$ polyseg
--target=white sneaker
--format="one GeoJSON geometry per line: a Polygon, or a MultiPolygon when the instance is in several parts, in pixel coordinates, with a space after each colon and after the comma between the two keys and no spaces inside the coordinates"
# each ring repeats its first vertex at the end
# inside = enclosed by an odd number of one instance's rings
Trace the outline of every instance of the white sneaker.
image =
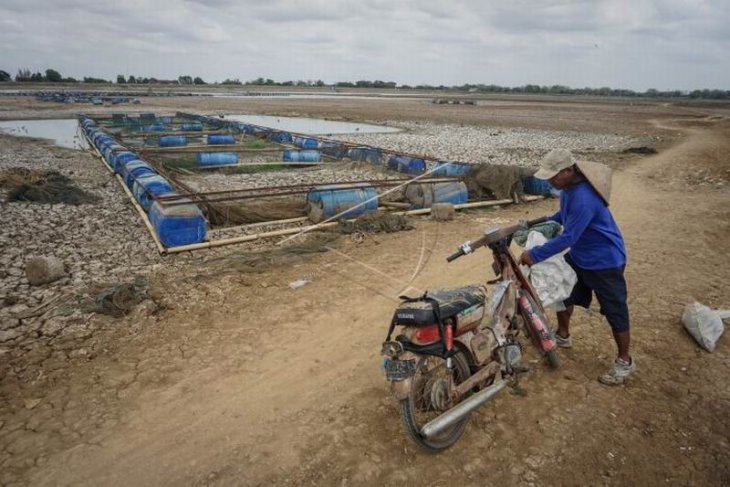
{"type": "Polygon", "coordinates": [[[572,340],[571,336],[569,336],[565,338],[561,336],[556,332],[555,331],[554,336],[555,340],[558,347],[563,348],[572,348],[572,340]]]}
{"type": "Polygon", "coordinates": [[[599,382],[606,385],[618,385],[623,384],[630,375],[635,371],[636,367],[635,361],[632,358],[629,363],[617,357],[612,367],[609,371],[598,378],[599,382]]]}

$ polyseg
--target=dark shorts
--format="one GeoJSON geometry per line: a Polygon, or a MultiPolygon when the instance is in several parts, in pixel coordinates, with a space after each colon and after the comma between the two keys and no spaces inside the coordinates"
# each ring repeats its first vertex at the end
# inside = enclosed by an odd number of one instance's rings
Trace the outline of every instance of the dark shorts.
{"type": "Polygon", "coordinates": [[[595,293],[600,306],[600,312],[606,317],[609,324],[614,332],[628,331],[630,327],[629,314],[627,303],[627,288],[624,276],[624,266],[616,268],[600,270],[589,270],[578,267],[572,259],[569,254],[565,254],[565,260],[576,272],[578,280],[569,297],[564,302],[565,306],[577,305],[588,309],[592,300],[592,294],[595,293]]]}

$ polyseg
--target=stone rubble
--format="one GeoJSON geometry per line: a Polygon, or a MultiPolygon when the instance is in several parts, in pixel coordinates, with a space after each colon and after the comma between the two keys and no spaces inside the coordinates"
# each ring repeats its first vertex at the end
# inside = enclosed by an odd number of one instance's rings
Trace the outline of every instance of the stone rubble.
{"type": "Polygon", "coordinates": [[[397,133],[365,134],[336,136],[339,140],[370,145],[392,150],[428,156],[441,160],[456,161],[472,163],[493,163],[524,166],[537,166],[542,156],[550,150],[560,146],[580,154],[586,154],[606,152],[620,152],[638,143],[637,139],[621,135],[570,131],[555,131],[521,128],[482,127],[424,122],[387,122],[387,125],[400,127],[405,131],[397,133]]]}

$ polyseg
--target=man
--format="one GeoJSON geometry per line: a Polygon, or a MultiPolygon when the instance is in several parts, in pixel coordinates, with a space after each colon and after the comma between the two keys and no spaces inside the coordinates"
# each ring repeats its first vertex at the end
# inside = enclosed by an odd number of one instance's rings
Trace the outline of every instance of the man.
{"type": "Polygon", "coordinates": [[[536,264],[568,249],[565,259],[576,272],[578,280],[568,299],[564,302],[565,310],[557,312],[558,326],[555,339],[559,347],[570,348],[572,344],[569,325],[575,304],[588,309],[595,292],[602,313],[611,327],[618,350],[618,355],[611,369],[599,378],[600,383],[611,385],[622,384],[634,372],[636,365],[629,353],[630,339],[629,314],[627,304],[627,290],[624,275],[626,252],[622,235],[608,208],[608,198],[610,190],[610,175],[601,182],[599,177],[586,177],[589,168],[610,171],[604,166],[593,163],[575,161],[569,150],[555,149],[545,156],[535,177],[549,181],[555,188],[562,190],[559,211],[548,218],[563,225],[564,229],[562,234],[540,246],[535,247],[521,255],[520,262],[526,265],[536,264]]]}

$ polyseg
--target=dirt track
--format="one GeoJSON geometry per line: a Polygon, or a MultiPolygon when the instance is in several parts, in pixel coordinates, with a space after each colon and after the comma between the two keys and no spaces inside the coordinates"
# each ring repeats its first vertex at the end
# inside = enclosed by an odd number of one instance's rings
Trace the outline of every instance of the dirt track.
{"type": "Polygon", "coordinates": [[[505,393],[473,416],[466,435],[454,448],[436,457],[421,453],[406,439],[379,368],[379,348],[397,295],[409,286],[419,289],[476,282],[492,276],[486,259],[476,255],[446,266],[443,259],[457,244],[476,235],[484,227],[553,211],[555,201],[497,211],[466,213],[446,225],[418,219],[416,231],[368,237],[362,244],[343,239],[335,250],[262,274],[207,275],[205,263],[174,274],[161,270],[156,278],[168,297],[168,308],[154,315],[121,320],[93,361],[79,362],[41,390],[42,403],[34,409],[23,409],[22,398],[5,396],[24,425],[11,433],[0,469],[12,469],[13,478],[35,485],[254,485],[259,484],[384,485],[493,485],[497,484],[574,485],[727,485],[730,481],[730,339],[723,335],[714,354],[703,353],[681,328],[679,320],[683,306],[692,296],[709,305],[730,307],[730,261],[726,246],[730,236],[729,179],[730,123],[727,118],[671,118],[663,115],[658,121],[643,117],[643,128],[683,134],[658,155],[632,162],[614,175],[613,210],[628,242],[630,261],[627,271],[638,374],[627,386],[609,390],[594,380],[609,364],[614,353],[607,326],[596,313],[577,313],[574,330],[575,348],[562,354],[563,368],[555,373],[538,364],[520,383],[527,395],[505,393]],[[294,291],[287,284],[301,277],[313,282],[294,291]],[[726,181],[723,186],[704,184],[707,177],[726,181]],[[423,249],[425,265],[412,283],[423,249]]]}

